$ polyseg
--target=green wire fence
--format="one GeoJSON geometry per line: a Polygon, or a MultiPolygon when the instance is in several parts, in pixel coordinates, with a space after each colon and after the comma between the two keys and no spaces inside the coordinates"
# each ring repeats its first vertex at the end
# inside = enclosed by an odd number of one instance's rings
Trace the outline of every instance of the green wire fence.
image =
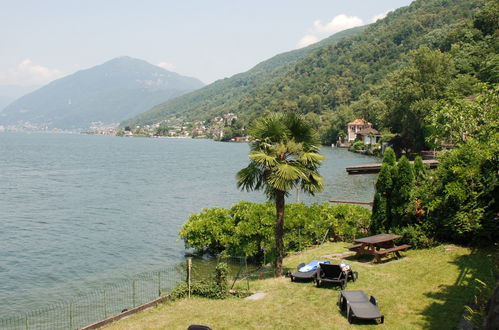
{"type": "MultiPolygon", "coordinates": [[[[0,329],[11,330],[11,329],[34,330],[43,329],[52,330],[81,328],[97,322],[152,301],[162,296],[167,295],[176,284],[187,279],[187,265],[180,265],[152,272],[142,273],[130,279],[118,281],[99,290],[84,295],[78,296],[71,300],[57,303],[49,306],[10,317],[0,318],[0,329]]],[[[248,272],[247,258],[241,257],[219,258],[217,262],[224,262],[229,263],[230,275],[234,284],[238,279],[243,279],[248,272]]],[[[201,258],[195,262],[191,270],[191,280],[196,281],[203,280],[212,276],[214,267],[213,261],[203,262],[201,258]]]]}

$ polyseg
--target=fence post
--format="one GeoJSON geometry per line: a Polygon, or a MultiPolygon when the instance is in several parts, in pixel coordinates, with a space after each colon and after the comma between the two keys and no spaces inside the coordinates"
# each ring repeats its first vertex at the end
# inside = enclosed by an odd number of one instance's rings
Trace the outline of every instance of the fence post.
{"type": "Polygon", "coordinates": [[[25,326],[26,330],[29,330],[29,318],[28,314],[26,314],[25,319],[25,326]]]}
{"type": "Polygon", "coordinates": [[[104,318],[107,318],[108,316],[108,304],[107,293],[104,289],[103,291],[104,305],[104,318]]]}
{"type": "Polygon", "coordinates": [[[298,231],[299,237],[299,251],[302,251],[301,246],[301,228],[298,229],[299,233],[298,231]]]}
{"type": "Polygon", "coordinates": [[[136,280],[132,280],[132,304],[134,308],[136,305],[136,291],[135,284],[136,280]]]}
{"type": "Polygon", "coordinates": [[[161,271],[158,271],[158,297],[162,296],[161,295],[161,271]]]}
{"type": "Polygon", "coordinates": [[[188,296],[190,299],[191,295],[191,276],[192,262],[192,258],[188,258],[187,261],[187,270],[188,288],[188,296]]]}
{"type": "Polygon", "coordinates": [[[245,264],[245,274],[247,282],[247,290],[249,291],[250,286],[249,285],[249,275],[247,263],[247,257],[246,255],[244,260],[245,264]]]}
{"type": "Polygon", "coordinates": [[[70,329],[74,329],[74,322],[73,318],[74,316],[73,314],[74,310],[73,312],[74,307],[73,305],[73,301],[70,301],[69,306],[69,317],[70,329]]]}
{"type": "Polygon", "coordinates": [[[325,241],[329,232],[329,227],[326,232],[322,241],[321,245],[324,244],[325,241]]]}

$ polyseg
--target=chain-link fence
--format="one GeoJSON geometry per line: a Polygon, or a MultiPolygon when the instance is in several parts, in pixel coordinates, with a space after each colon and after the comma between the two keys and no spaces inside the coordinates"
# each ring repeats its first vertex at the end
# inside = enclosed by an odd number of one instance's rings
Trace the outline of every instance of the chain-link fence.
{"type": "Polygon", "coordinates": [[[71,329],[80,328],[120,313],[124,311],[149,302],[169,292],[183,278],[182,269],[178,267],[172,267],[158,271],[139,274],[132,279],[119,281],[100,290],[63,302],[28,312],[24,314],[0,319],[0,329],[71,329]]]}
{"type": "MultiPolygon", "coordinates": [[[[96,291],[84,295],[78,296],[73,299],[10,317],[0,318],[0,330],[20,329],[24,330],[41,329],[53,330],[81,328],[121,313],[154,300],[169,293],[176,284],[187,279],[187,263],[157,271],[140,274],[131,279],[122,280],[96,291]]],[[[229,285],[233,286],[236,281],[244,278],[248,272],[248,265],[245,257],[219,257],[216,261],[228,263],[229,267],[229,277],[231,281],[229,285]]],[[[195,259],[191,271],[190,278],[194,281],[204,280],[213,276],[213,272],[216,265],[212,259],[195,259]]]]}

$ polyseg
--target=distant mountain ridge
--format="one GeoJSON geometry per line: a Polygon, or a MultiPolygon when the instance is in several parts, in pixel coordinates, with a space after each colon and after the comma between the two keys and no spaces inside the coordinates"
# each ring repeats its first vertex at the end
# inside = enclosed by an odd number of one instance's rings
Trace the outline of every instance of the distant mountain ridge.
{"type": "Polygon", "coordinates": [[[236,112],[239,103],[259,90],[277,80],[292,68],[293,64],[311,54],[318,49],[335,43],[345,37],[361,33],[367,26],[363,26],[341,31],[319,42],[303,48],[279,54],[258,64],[248,71],[237,74],[229,78],[221,79],[200,89],[177,98],[169,100],[158,105],[146,112],[121,123],[121,126],[132,125],[142,125],[151,124],[173,116],[184,116],[190,119],[208,119],[214,116],[230,112],[236,112]]]}
{"type": "Polygon", "coordinates": [[[217,82],[178,98],[170,100],[153,108],[149,111],[123,123],[131,126],[154,123],[176,116],[188,121],[205,120],[231,112],[238,117],[238,128],[247,127],[256,119],[270,112],[292,112],[305,115],[320,134],[322,143],[326,145],[336,142],[348,122],[355,118],[365,118],[377,127],[395,133],[401,132],[397,123],[387,123],[384,116],[391,105],[389,98],[380,95],[382,87],[390,83],[391,74],[406,66],[411,53],[421,47],[451,54],[456,57],[459,73],[468,75],[470,81],[485,74],[494,76],[497,55],[493,54],[495,45],[490,36],[485,36],[482,41],[479,31],[467,29],[473,24],[473,16],[486,4],[487,0],[415,0],[411,4],[388,13],[386,17],[350,35],[336,34],[321,42],[304,49],[305,53],[298,54],[299,50],[279,55],[256,66],[251,70],[217,82]],[[489,69],[480,67],[486,62],[489,69]],[[468,31],[468,35],[461,35],[461,31],[468,31]],[[475,43],[470,47],[471,40],[475,43]]]}
{"type": "Polygon", "coordinates": [[[49,128],[72,129],[87,129],[92,122],[101,122],[107,124],[116,123],[145,111],[155,105],[203,86],[202,82],[196,78],[186,77],[153,65],[145,61],[128,57],[118,57],[102,64],[67,76],[56,80],[16,100],[0,112],[0,124],[11,125],[21,122],[28,122],[49,128]]]}
{"type": "Polygon", "coordinates": [[[17,99],[39,88],[39,86],[31,86],[11,85],[0,85],[0,111],[7,106],[13,102],[17,99]]]}

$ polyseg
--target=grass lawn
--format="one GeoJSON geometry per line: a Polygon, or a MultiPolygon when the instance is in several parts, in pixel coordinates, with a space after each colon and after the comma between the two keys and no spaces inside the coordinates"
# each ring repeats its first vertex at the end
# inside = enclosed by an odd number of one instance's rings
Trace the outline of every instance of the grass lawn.
{"type": "MultiPolygon", "coordinates": [[[[348,329],[352,328],[379,329],[454,329],[464,311],[464,306],[469,302],[475,291],[476,279],[486,282],[490,287],[494,286],[496,270],[495,261],[497,257],[492,251],[478,251],[453,245],[441,246],[427,250],[410,250],[402,253],[404,257],[381,264],[374,264],[368,260],[344,259],[354,270],[359,272],[359,281],[348,283],[347,290],[363,290],[369,295],[374,295],[378,300],[381,313],[385,315],[385,323],[381,325],[367,324],[349,324],[345,316],[341,314],[336,304],[339,292],[338,286],[326,286],[317,289],[312,282],[306,283],[291,282],[289,278],[272,279],[270,271],[261,281],[256,275],[250,282],[250,291],[267,293],[262,300],[251,301],[233,297],[223,300],[212,300],[201,298],[185,299],[166,303],[110,325],[105,329],[186,329],[191,324],[204,324],[216,329],[348,329]]],[[[346,243],[329,243],[289,257],[285,259],[285,266],[293,270],[299,263],[317,259],[330,259],[337,263],[332,254],[345,252],[346,243]]]]}

